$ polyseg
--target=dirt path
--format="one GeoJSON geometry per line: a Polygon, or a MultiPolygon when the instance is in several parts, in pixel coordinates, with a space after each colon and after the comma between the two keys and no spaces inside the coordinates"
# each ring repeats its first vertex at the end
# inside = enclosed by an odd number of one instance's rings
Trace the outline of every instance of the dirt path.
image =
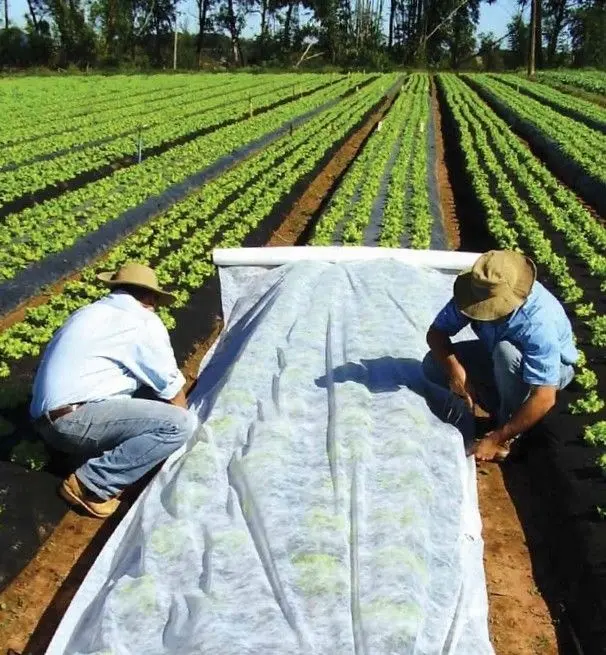
{"type": "Polygon", "coordinates": [[[436,176],[439,198],[441,206],[444,228],[450,249],[457,250],[461,247],[461,242],[454,195],[449,176],[448,168],[446,164],[444,139],[442,131],[442,118],[435,81],[432,76],[431,81],[431,107],[435,127],[436,165],[436,176]]]}
{"type": "Polygon", "coordinates": [[[512,501],[506,489],[500,467],[493,464],[485,464],[478,467],[478,491],[485,546],[484,560],[489,602],[489,628],[492,642],[497,655],[556,655],[558,651],[555,629],[547,606],[535,584],[530,556],[526,543],[526,539],[512,501]]]}

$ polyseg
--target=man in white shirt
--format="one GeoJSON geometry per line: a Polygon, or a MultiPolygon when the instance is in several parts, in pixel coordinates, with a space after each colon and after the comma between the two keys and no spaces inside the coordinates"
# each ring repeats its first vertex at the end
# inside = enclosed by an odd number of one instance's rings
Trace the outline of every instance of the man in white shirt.
{"type": "Polygon", "coordinates": [[[183,387],[185,380],[177,366],[167,330],[155,312],[157,305],[172,301],[173,296],[159,288],[154,270],[137,263],[129,263],[114,273],[102,273],[97,277],[112,289],[109,295],[73,313],[48,344],[35,378],[30,412],[37,430],[46,441],[57,450],[87,457],[87,461],[62,483],[59,492],[66,501],[101,519],[111,515],[119,505],[118,497],[124,488],[133,483],[176,450],[192,435],[197,423],[195,416],[188,411],[183,387]],[[149,386],[161,402],[131,397],[140,386],[149,386]]]}

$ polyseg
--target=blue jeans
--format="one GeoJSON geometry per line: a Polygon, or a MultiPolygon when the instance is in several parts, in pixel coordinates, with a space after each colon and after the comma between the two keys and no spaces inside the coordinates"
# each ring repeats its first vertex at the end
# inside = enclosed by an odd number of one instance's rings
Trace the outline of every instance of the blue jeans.
{"type": "MultiPolygon", "coordinates": [[[[530,395],[530,385],[522,380],[522,354],[516,346],[507,341],[502,341],[497,344],[491,355],[478,339],[453,344],[455,355],[467,372],[468,379],[475,391],[478,404],[498,420],[500,425],[506,423],[530,395]]],[[[446,373],[430,352],[424,357],[423,366],[426,377],[433,382],[447,388],[449,386],[446,373]]],[[[562,364],[558,389],[563,389],[569,384],[575,374],[572,365],[562,364]]]]}
{"type": "Polygon", "coordinates": [[[180,447],[193,433],[197,425],[197,420],[194,414],[182,408],[158,401],[133,398],[122,398],[90,403],[81,406],[74,411],[52,422],[47,416],[39,418],[35,424],[37,430],[49,445],[60,451],[85,457],[87,461],[76,470],[77,477],[86,487],[103,499],[111,498],[137,480],[180,447]]]}

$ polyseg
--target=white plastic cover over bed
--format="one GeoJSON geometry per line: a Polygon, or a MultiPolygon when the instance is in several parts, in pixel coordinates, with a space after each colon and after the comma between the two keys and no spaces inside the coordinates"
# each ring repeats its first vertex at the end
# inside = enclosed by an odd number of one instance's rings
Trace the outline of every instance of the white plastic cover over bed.
{"type": "Polygon", "coordinates": [[[226,329],[205,362],[190,404],[204,424],[187,448],[171,457],[110,539],[69,608],[48,652],[76,654],[284,655],[289,654],[432,654],[483,655],[493,652],[487,633],[487,604],[473,462],[465,457],[461,432],[432,413],[449,399],[422,378],[420,363],[426,351],[424,335],[434,315],[450,295],[452,275],[384,259],[343,263],[299,262],[275,268],[233,267],[220,269],[226,329]]]}

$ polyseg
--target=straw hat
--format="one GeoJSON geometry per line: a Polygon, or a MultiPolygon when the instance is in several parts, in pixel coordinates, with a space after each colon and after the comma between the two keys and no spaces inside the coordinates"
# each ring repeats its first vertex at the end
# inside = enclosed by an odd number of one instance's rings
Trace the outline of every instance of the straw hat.
{"type": "Polygon", "coordinates": [[[502,250],[492,250],[481,255],[471,269],[460,274],[456,279],[454,285],[454,299],[458,308],[465,316],[478,321],[491,321],[505,317],[523,304],[528,297],[536,277],[536,266],[531,259],[517,252],[502,250]]]}
{"type": "Polygon", "coordinates": [[[152,268],[135,262],[130,262],[125,264],[117,272],[103,272],[97,275],[98,279],[109,287],[113,287],[121,285],[129,285],[146,289],[155,293],[162,304],[168,304],[174,300],[175,296],[159,287],[156,274],[152,268]]]}

